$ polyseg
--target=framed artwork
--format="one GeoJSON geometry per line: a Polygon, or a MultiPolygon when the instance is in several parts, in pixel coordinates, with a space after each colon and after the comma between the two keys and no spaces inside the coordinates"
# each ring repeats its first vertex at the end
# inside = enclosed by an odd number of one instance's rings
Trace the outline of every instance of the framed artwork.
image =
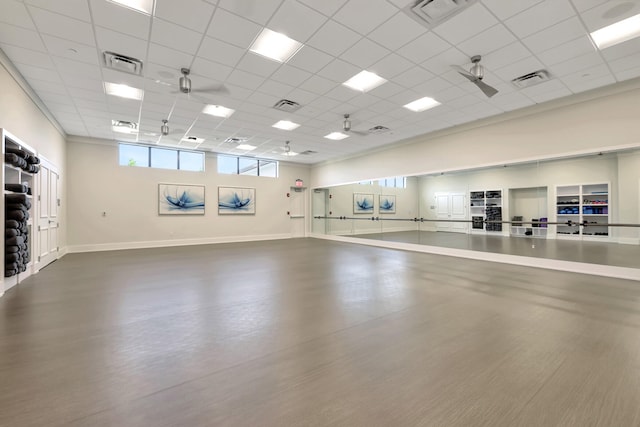
{"type": "Polygon", "coordinates": [[[171,184],[159,184],[158,189],[158,211],[159,215],[204,215],[205,211],[205,186],[199,185],[171,184]]]}
{"type": "Polygon", "coordinates": [[[353,210],[354,214],[362,214],[373,213],[374,198],[373,194],[355,193],[353,195],[353,210]]]}
{"type": "Polygon", "coordinates": [[[255,188],[231,187],[218,186],[218,214],[222,215],[235,214],[254,215],[256,211],[255,208],[255,188]]]}
{"type": "Polygon", "coordinates": [[[379,214],[396,214],[396,195],[379,195],[379,214]]]}

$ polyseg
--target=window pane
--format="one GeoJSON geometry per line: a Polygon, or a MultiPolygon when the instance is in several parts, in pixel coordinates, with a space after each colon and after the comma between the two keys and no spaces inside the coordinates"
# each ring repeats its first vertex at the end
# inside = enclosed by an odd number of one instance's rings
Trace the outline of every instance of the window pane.
{"type": "Polygon", "coordinates": [[[271,177],[277,177],[277,162],[273,161],[269,161],[259,160],[260,168],[259,174],[260,176],[271,177]]]}
{"type": "Polygon", "coordinates": [[[196,171],[200,172],[204,171],[204,153],[190,152],[183,151],[179,151],[179,156],[180,162],[179,166],[180,170],[196,171]]]}
{"type": "Polygon", "coordinates": [[[173,169],[177,169],[177,152],[178,151],[174,150],[155,148],[151,148],[151,167],[158,168],[173,169]]]}
{"type": "Polygon", "coordinates": [[[233,156],[217,155],[217,165],[218,173],[227,174],[238,174],[238,158],[233,156]]]}
{"type": "Polygon", "coordinates": [[[243,175],[247,175],[258,176],[258,162],[256,159],[244,158],[239,158],[239,174],[243,175]]]}
{"type": "Polygon", "coordinates": [[[119,164],[123,166],[130,166],[149,167],[149,147],[140,146],[125,144],[119,144],[119,164]]]}

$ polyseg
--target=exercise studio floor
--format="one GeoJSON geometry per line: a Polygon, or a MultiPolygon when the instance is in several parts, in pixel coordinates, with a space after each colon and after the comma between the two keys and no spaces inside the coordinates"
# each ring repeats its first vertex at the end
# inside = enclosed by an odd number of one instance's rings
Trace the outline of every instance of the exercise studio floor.
{"type": "Polygon", "coordinates": [[[640,426],[640,282],[629,281],[417,253],[309,238],[275,241],[76,254],[66,256],[0,297],[0,426],[56,426],[466,426],[640,426]]]}
{"type": "Polygon", "coordinates": [[[423,231],[410,231],[349,235],[352,237],[450,248],[542,258],[633,268],[640,268],[640,245],[632,245],[613,243],[608,243],[604,241],[589,241],[554,239],[544,239],[529,237],[508,237],[497,235],[423,231]]]}

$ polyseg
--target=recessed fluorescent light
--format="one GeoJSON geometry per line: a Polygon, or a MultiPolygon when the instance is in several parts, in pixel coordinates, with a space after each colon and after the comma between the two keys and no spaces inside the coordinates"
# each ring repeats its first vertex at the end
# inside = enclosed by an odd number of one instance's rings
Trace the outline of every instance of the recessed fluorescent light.
{"type": "Polygon", "coordinates": [[[144,13],[148,15],[151,15],[153,11],[153,0],[107,0],[116,4],[144,13]]]}
{"type": "Polygon", "coordinates": [[[286,36],[286,35],[264,28],[250,48],[250,51],[285,64],[292,57],[303,47],[303,44],[286,36]]]}
{"type": "Polygon", "coordinates": [[[284,120],[282,120],[271,126],[277,128],[284,130],[289,130],[287,131],[293,130],[299,127],[300,125],[296,123],[290,121],[284,120]]]}
{"type": "Polygon", "coordinates": [[[251,151],[257,148],[258,147],[247,144],[241,144],[236,146],[237,149],[248,151],[251,151]]]}
{"type": "Polygon", "coordinates": [[[203,113],[218,117],[227,118],[231,116],[235,111],[235,110],[227,108],[222,106],[216,105],[208,105],[203,109],[203,113]]]}
{"type": "Polygon", "coordinates": [[[283,155],[288,157],[297,156],[299,153],[291,151],[283,153],[283,155]]]}
{"type": "Polygon", "coordinates": [[[362,71],[351,78],[347,81],[342,84],[355,90],[366,92],[387,82],[387,80],[379,76],[374,73],[366,71],[362,71]]]}
{"type": "Polygon", "coordinates": [[[104,87],[105,93],[109,95],[116,96],[129,99],[141,100],[144,92],[140,89],[123,84],[119,84],[107,82],[105,82],[104,87]]]}
{"type": "Polygon", "coordinates": [[[441,104],[439,102],[429,97],[424,97],[422,98],[407,104],[403,107],[416,112],[421,112],[434,107],[435,107],[441,104]]]}
{"type": "Polygon", "coordinates": [[[350,136],[340,132],[333,132],[323,137],[325,138],[333,140],[341,140],[350,136]]]}
{"type": "Polygon", "coordinates": [[[640,36],[640,14],[622,20],[603,28],[590,33],[592,39],[596,45],[601,50],[632,39],[640,36]]]}

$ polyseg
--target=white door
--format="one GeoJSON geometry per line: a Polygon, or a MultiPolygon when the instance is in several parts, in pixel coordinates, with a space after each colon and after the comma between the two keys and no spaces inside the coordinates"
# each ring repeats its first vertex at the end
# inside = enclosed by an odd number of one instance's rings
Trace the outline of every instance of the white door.
{"type": "Polygon", "coordinates": [[[323,217],[327,216],[326,208],[327,190],[325,189],[314,189],[313,192],[313,197],[312,206],[313,216],[312,229],[313,233],[322,234],[326,234],[326,219],[322,218],[317,220],[316,217],[323,217]]]}
{"type": "MultiPolygon", "coordinates": [[[[436,193],[436,219],[449,220],[467,220],[466,205],[466,197],[465,193],[450,193],[436,193]]],[[[468,224],[463,222],[459,223],[455,222],[446,222],[436,222],[436,230],[439,231],[466,233],[468,229],[468,224]]]]}
{"type": "Polygon", "coordinates": [[[59,223],[58,210],[60,202],[59,197],[59,174],[56,168],[49,162],[41,158],[40,171],[37,176],[39,181],[38,189],[37,218],[38,223],[36,232],[38,244],[37,249],[38,256],[35,261],[36,271],[44,267],[58,258],[58,237],[59,223]]]}
{"type": "Polygon", "coordinates": [[[291,224],[291,231],[292,237],[305,237],[305,189],[292,187],[290,193],[290,206],[289,213],[291,224]]]}

